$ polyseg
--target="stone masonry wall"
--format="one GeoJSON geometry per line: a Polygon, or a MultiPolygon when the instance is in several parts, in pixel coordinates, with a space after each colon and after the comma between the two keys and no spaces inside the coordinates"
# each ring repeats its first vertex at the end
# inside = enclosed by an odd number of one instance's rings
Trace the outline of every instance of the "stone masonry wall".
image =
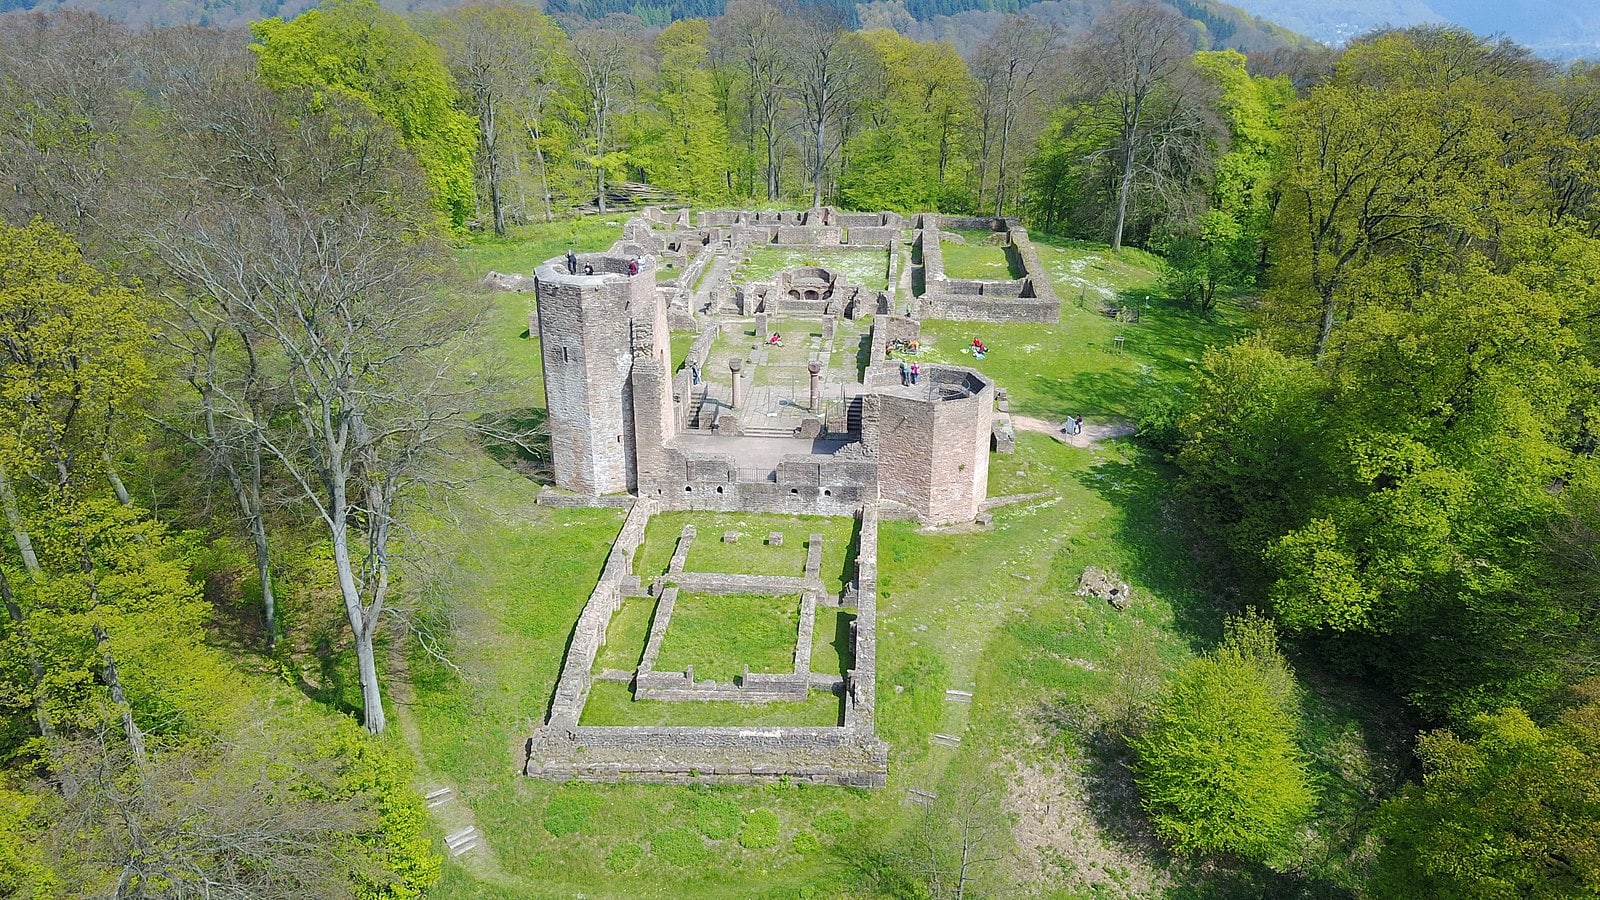
{"type": "Polygon", "coordinates": [[[797,455],[784,458],[772,473],[742,473],[734,457],[721,454],[693,453],[667,448],[665,470],[647,477],[641,485],[641,494],[652,497],[665,508],[735,512],[743,511],[835,516],[853,516],[861,504],[876,494],[876,468],[870,460],[797,455]]]}
{"type": "Polygon", "coordinates": [[[989,449],[993,420],[994,383],[974,369],[934,364],[924,368],[922,383],[913,388],[901,388],[897,368],[886,365],[869,368],[867,386],[871,393],[863,409],[863,443],[870,447],[876,461],[880,498],[912,508],[921,522],[938,523],[970,521],[976,517],[986,493],[989,449]]]}
{"type": "Polygon", "coordinates": [[[1059,302],[1048,276],[1026,230],[1011,219],[943,217],[929,214],[919,217],[920,230],[917,244],[923,261],[924,290],[913,305],[920,318],[999,322],[1018,321],[1054,324],[1060,321],[1059,302]],[[953,280],[946,275],[940,242],[940,227],[968,229],[985,229],[1006,234],[1007,251],[1023,270],[1023,278],[997,281],[953,280]]]}
{"type": "Polygon", "coordinates": [[[651,500],[642,499],[635,503],[613,543],[599,580],[575,626],[556,692],[551,704],[548,721],[554,727],[576,727],[591,685],[595,658],[605,642],[608,624],[625,597],[639,593],[638,577],[632,574],[634,556],[643,541],[646,527],[657,507],[651,500]]]}

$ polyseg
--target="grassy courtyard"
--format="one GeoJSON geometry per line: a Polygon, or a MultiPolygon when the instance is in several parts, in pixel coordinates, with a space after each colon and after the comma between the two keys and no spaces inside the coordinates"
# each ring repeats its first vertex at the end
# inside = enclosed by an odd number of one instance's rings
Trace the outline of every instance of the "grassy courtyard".
{"type": "Polygon", "coordinates": [[[735,282],[766,282],[783,270],[800,266],[819,266],[842,274],[847,281],[873,290],[884,290],[887,286],[889,257],[886,250],[859,248],[793,248],[763,247],[750,248],[743,263],[735,273],[735,282]]]}
{"type": "Polygon", "coordinates": [[[686,559],[684,571],[779,575],[799,577],[804,574],[810,534],[821,534],[823,551],[820,576],[825,590],[838,595],[846,582],[854,577],[854,557],[855,519],[838,517],[796,516],[751,513],[663,512],[652,517],[647,527],[645,539],[634,560],[634,572],[647,580],[666,572],[684,526],[694,524],[697,533],[686,559]],[[781,547],[768,544],[768,535],[775,532],[785,535],[781,547]],[[741,535],[736,543],[725,543],[722,537],[730,531],[741,535]]]}
{"type": "Polygon", "coordinates": [[[709,679],[730,685],[746,666],[754,673],[779,673],[792,672],[801,604],[798,595],[773,597],[747,594],[717,595],[680,593],[655,666],[658,671],[681,672],[692,666],[697,680],[709,679]]]}
{"type": "Polygon", "coordinates": [[[1021,270],[1020,263],[1004,246],[988,243],[994,232],[983,230],[957,230],[952,233],[960,237],[959,241],[941,240],[940,244],[946,277],[956,279],[1010,280],[1023,277],[1026,273],[1021,270]]]}
{"type": "MultiPolygon", "coordinates": [[[[1382,703],[1307,665],[1300,669],[1310,727],[1298,739],[1317,770],[1322,803],[1305,840],[1315,867],[1283,877],[1244,864],[1196,864],[1159,848],[1139,812],[1119,742],[1099,725],[1110,702],[1215,642],[1231,594],[1204,574],[1162,461],[1130,441],[1078,450],[1037,434],[1021,434],[1016,454],[991,460],[991,495],[1049,491],[1050,499],[997,509],[993,529],[924,530],[909,522],[885,522],[881,531],[877,722],[891,749],[889,786],[875,791],[778,784],[748,787],[552,784],[518,776],[523,741],[547,708],[569,636],[622,520],[617,511],[551,509],[533,504],[537,483],[484,460],[459,499],[473,510],[439,549],[448,563],[430,591],[451,599],[448,663],[413,645],[405,710],[421,783],[452,785],[486,837],[487,851],[447,861],[438,897],[914,897],[909,860],[925,815],[906,798],[912,786],[1003,821],[993,847],[1009,874],[985,883],[985,896],[1131,898],[1350,897],[1372,848],[1353,836],[1394,781],[1399,749],[1382,703]],[[1115,570],[1133,586],[1135,601],[1126,611],[1072,596],[1077,574],[1089,563],[1115,570]],[[947,687],[973,692],[971,704],[946,702],[947,687]],[[955,749],[930,742],[934,732],[963,736],[955,749]]],[[[1155,259],[1142,253],[1040,239],[1041,253],[1064,301],[1060,326],[977,326],[994,352],[978,365],[1010,389],[1015,409],[1038,416],[1129,416],[1144,392],[1182,391],[1204,347],[1233,339],[1240,317],[1228,306],[1206,319],[1156,301],[1140,325],[1119,325],[1094,311],[1099,302],[1154,293],[1155,259]],[[1128,336],[1122,356],[1107,343],[1118,332],[1128,336]]],[[[776,553],[759,564],[799,573],[806,533],[824,533],[824,578],[834,590],[846,577],[851,520],[801,520],[773,528],[763,517],[694,514],[699,533],[687,568],[735,570],[759,553],[776,553]],[[764,537],[784,530],[784,547],[767,548],[764,537]],[[726,529],[748,533],[736,544],[720,543],[726,529]]],[[[597,682],[582,720],[597,724],[734,724],[721,704],[634,703],[625,683],[597,682]]],[[[495,297],[497,348],[534,377],[524,405],[543,403],[526,329],[526,296],[495,297]]],[[[815,690],[808,702],[737,711],[737,724],[833,724],[839,698],[815,690]]],[[[642,601],[620,612],[603,658],[616,669],[636,665],[652,609],[642,601]]],[[[502,245],[490,241],[463,250],[464,268],[562,251],[564,232],[502,245]]],[[[653,521],[635,568],[643,576],[664,571],[687,515],[667,514],[653,521]]],[[[819,608],[812,666],[847,665],[838,648],[849,615],[819,608]]],[[[967,363],[973,325],[926,323],[930,354],[967,363]]],[[[602,247],[616,234],[592,232],[602,247]]]]}

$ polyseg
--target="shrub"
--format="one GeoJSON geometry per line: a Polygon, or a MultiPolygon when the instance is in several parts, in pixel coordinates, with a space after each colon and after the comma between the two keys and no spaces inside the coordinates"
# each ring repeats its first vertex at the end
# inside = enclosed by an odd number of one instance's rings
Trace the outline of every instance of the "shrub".
{"type": "Polygon", "coordinates": [[[779,818],[773,811],[766,809],[757,809],[748,815],[739,834],[739,842],[744,848],[754,850],[770,848],[777,844],[779,835],[779,818]]]}
{"type": "Polygon", "coordinates": [[[834,809],[826,812],[816,818],[812,823],[816,830],[835,839],[840,838],[849,833],[854,827],[854,823],[847,813],[840,810],[834,809]]]}
{"type": "Polygon", "coordinates": [[[589,788],[577,786],[562,788],[552,797],[546,808],[543,825],[552,836],[561,837],[580,832],[587,826],[590,818],[600,805],[600,797],[589,788]]]}
{"type": "Polygon", "coordinates": [[[1155,830],[1180,851],[1230,853],[1278,867],[1289,857],[1297,827],[1310,815],[1314,802],[1309,773],[1292,737],[1297,729],[1287,665],[1276,651],[1275,639],[1265,621],[1252,617],[1230,626],[1231,638],[1213,655],[1194,659],[1179,672],[1158,704],[1146,733],[1131,742],[1137,754],[1136,775],[1155,830]]]}
{"type": "Polygon", "coordinates": [[[792,842],[793,850],[798,854],[804,856],[813,855],[821,851],[821,845],[816,835],[809,831],[803,830],[796,833],[792,842]]]}
{"type": "Polygon", "coordinates": [[[651,847],[655,854],[664,861],[672,865],[684,868],[695,868],[705,865],[711,857],[711,853],[700,836],[687,828],[673,828],[658,833],[651,839],[651,847]]]}

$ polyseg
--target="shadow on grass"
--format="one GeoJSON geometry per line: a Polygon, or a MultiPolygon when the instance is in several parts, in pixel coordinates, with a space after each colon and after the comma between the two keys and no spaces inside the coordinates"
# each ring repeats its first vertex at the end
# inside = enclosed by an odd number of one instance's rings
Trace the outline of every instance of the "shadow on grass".
{"type": "Polygon", "coordinates": [[[552,483],[551,466],[551,438],[546,428],[547,412],[541,408],[525,408],[497,412],[484,416],[478,431],[480,444],[488,455],[500,465],[543,485],[552,483]]]}

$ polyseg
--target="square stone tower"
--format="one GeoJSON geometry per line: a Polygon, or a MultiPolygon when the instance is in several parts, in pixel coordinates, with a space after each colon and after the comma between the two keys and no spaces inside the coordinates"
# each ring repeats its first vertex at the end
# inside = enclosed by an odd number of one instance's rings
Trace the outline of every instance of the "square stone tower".
{"type": "Polygon", "coordinates": [[[656,291],[654,259],[643,257],[638,275],[628,275],[629,257],[587,253],[579,258],[577,269],[592,267],[593,275],[568,273],[564,258],[554,259],[536,269],[537,310],[532,326],[540,338],[555,482],[557,486],[590,497],[636,490],[638,479],[638,453],[658,453],[670,429],[669,335],[665,302],[656,291]]]}

